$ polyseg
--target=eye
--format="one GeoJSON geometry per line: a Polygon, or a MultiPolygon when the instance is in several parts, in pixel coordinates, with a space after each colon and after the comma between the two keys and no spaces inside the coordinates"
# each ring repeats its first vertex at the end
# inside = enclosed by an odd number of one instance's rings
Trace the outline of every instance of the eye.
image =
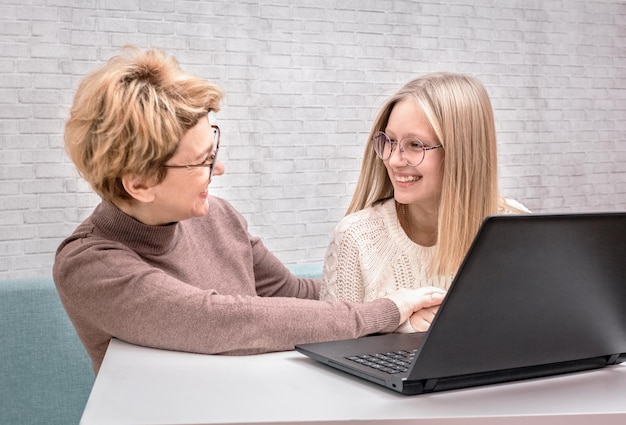
{"type": "Polygon", "coordinates": [[[422,142],[418,140],[413,140],[415,141],[408,141],[407,143],[407,147],[412,150],[417,151],[423,149],[424,146],[422,142]]]}
{"type": "Polygon", "coordinates": [[[213,161],[215,157],[215,154],[213,153],[209,153],[206,158],[202,161],[202,165],[210,165],[213,161]]]}

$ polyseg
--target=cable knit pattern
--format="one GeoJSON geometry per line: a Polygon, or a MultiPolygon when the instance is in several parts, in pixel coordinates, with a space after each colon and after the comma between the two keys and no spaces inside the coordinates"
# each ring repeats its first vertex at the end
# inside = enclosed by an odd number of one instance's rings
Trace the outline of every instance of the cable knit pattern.
{"type": "Polygon", "coordinates": [[[434,253],[434,247],[426,247],[418,245],[411,241],[402,229],[396,214],[394,200],[390,199],[374,206],[346,216],[336,227],[326,255],[324,267],[324,280],[320,295],[321,299],[332,300],[359,301],[371,300],[383,297],[401,288],[416,288],[424,286],[436,286],[447,290],[453,277],[428,277],[426,272],[434,253]]]}
{"type": "MultiPolygon", "coordinates": [[[[394,198],[344,217],[335,228],[325,259],[323,275],[323,283],[319,298],[326,300],[340,300],[356,302],[370,301],[390,294],[401,288],[417,288],[425,286],[434,286],[448,290],[454,276],[428,276],[427,269],[434,255],[435,247],[420,246],[411,241],[402,228],[397,217],[394,198]]],[[[525,207],[515,201],[507,199],[500,213],[512,213],[511,207],[527,211],[525,207]]]]}

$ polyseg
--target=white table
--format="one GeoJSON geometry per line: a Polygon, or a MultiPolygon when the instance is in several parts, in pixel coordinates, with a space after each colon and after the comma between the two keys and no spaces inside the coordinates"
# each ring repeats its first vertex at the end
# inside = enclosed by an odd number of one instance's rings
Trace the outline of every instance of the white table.
{"type": "Polygon", "coordinates": [[[577,425],[582,424],[626,424],[626,365],[617,365],[605,369],[532,380],[414,396],[404,396],[320,364],[296,352],[273,353],[253,356],[212,356],[159,350],[136,346],[114,339],[109,347],[82,417],[81,425],[116,424],[341,424],[349,423],[368,424],[551,424],[577,425]]]}

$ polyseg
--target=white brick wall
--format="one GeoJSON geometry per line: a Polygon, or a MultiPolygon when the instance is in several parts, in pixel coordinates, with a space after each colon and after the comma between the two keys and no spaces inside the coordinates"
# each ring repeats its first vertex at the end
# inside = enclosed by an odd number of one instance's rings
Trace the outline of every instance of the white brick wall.
{"type": "Polygon", "coordinates": [[[342,217],[354,189],[365,139],[374,114],[384,98],[413,76],[436,70],[470,73],[483,80],[491,95],[496,113],[500,150],[501,187],[504,194],[517,198],[536,211],[626,210],[626,3],[621,0],[504,1],[480,0],[432,1],[351,0],[142,1],[134,0],[0,0],[0,278],[49,275],[56,246],[99,201],[76,175],[62,148],[63,123],[79,80],[125,44],[161,47],[176,55],[185,69],[219,83],[228,93],[217,118],[224,134],[221,155],[228,173],[214,180],[212,192],[231,201],[249,219],[250,227],[285,263],[321,263],[332,226],[342,217]]]}

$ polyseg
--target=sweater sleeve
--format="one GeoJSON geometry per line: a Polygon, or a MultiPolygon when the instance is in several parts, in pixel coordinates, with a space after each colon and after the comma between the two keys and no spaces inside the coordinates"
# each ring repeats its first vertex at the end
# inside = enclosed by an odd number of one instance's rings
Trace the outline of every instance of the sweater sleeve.
{"type": "Polygon", "coordinates": [[[254,264],[253,263],[254,270],[256,289],[258,295],[264,297],[280,296],[283,297],[292,297],[306,299],[319,299],[319,295],[321,280],[317,279],[301,278],[293,275],[287,267],[272,253],[266,248],[260,238],[250,236],[250,240],[252,249],[254,264]]]}
{"type": "Polygon", "coordinates": [[[361,274],[360,253],[358,242],[359,236],[355,234],[351,225],[352,217],[348,216],[337,225],[334,231],[325,256],[322,287],[320,291],[320,300],[337,300],[353,302],[364,302],[364,281],[361,274]]]}
{"type": "MultiPolygon", "coordinates": [[[[294,349],[295,344],[364,336],[372,333],[393,331],[399,322],[399,312],[391,300],[379,300],[369,303],[326,302],[282,296],[261,296],[234,291],[230,293],[192,286],[145,262],[134,252],[114,242],[100,242],[90,247],[85,246],[90,241],[77,239],[61,247],[54,268],[54,278],[62,301],[83,343],[92,359],[94,370],[98,371],[110,338],[115,337],[135,344],[165,349],[211,354],[250,354],[294,349]]],[[[260,272],[261,277],[269,275],[268,271],[260,272]]]]}

